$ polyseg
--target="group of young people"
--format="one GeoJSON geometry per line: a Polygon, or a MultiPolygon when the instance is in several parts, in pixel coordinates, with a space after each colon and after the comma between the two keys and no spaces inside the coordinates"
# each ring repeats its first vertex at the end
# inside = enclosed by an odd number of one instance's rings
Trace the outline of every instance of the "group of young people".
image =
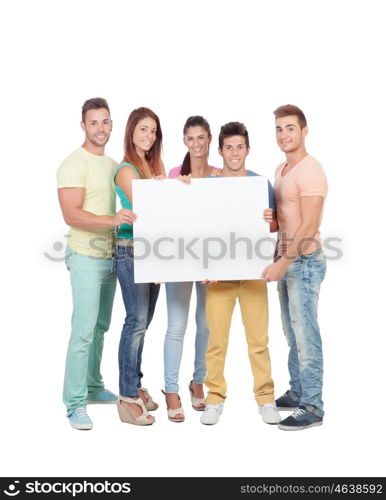
{"type": "MultiPolygon", "coordinates": [[[[232,315],[237,298],[240,305],[254,381],[253,389],[262,420],[285,430],[300,430],[322,424],[324,415],[322,398],[323,362],[321,338],[317,318],[319,288],[325,274],[326,265],[321,246],[319,230],[327,187],[326,177],[320,164],[305,151],[307,123],[303,113],[297,106],[285,105],[274,110],[277,142],[287,159],[276,169],[274,190],[268,181],[269,206],[262,215],[273,233],[278,230],[278,243],[274,262],[265,269],[260,279],[210,282],[180,282],[166,283],[168,322],[164,345],[164,392],[168,417],[171,422],[184,422],[185,416],[179,393],[179,372],[193,286],[197,296],[194,370],[189,389],[193,408],[201,413],[201,422],[206,425],[217,424],[222,413],[226,394],[224,368],[232,315]],[[290,389],[275,401],[268,344],[268,316],[267,283],[277,280],[283,328],[289,347],[288,365],[290,376],[290,389]],[[282,421],[279,411],[291,411],[291,415],[282,421]],[[209,389],[205,399],[203,383],[209,389]]],[[[63,396],[71,426],[76,429],[91,429],[93,425],[87,411],[87,404],[116,404],[121,421],[137,425],[152,425],[156,419],[151,413],[159,407],[142,383],[141,365],[145,334],[152,320],[160,289],[159,283],[134,283],[134,257],[133,226],[137,217],[132,201],[132,181],[136,179],[163,179],[167,177],[161,157],[162,133],[159,117],[149,108],[136,108],[129,116],[125,132],[123,161],[118,165],[104,153],[113,127],[106,99],[92,97],[83,104],[81,126],[85,134],[84,143],[61,164],[57,172],[58,195],[65,222],[71,227],[66,252],[66,265],[70,272],[73,302],[72,329],[67,352],[63,396]],[[119,282],[126,313],[119,345],[119,396],[105,388],[100,370],[104,334],[109,328],[117,278],[119,282]],[[120,200],[122,208],[116,212],[116,194],[120,200]]],[[[183,127],[183,141],[188,150],[181,166],[170,169],[169,177],[189,184],[191,178],[256,176],[245,165],[250,148],[248,132],[244,124],[231,121],[220,128],[218,149],[223,165],[221,169],[208,164],[209,150],[212,139],[209,123],[201,116],[191,116],[183,127]]]]}

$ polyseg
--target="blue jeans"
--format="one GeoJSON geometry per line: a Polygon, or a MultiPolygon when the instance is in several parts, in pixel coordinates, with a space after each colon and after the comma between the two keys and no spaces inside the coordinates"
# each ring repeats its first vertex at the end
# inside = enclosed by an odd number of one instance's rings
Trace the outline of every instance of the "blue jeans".
{"type": "Polygon", "coordinates": [[[317,409],[316,413],[320,416],[324,416],[322,396],[323,374],[323,361],[322,344],[319,327],[317,320],[317,310],[320,287],[326,272],[326,263],[322,252],[320,249],[310,254],[299,256],[289,267],[283,279],[278,282],[278,288],[283,329],[290,349],[288,363],[290,378],[290,389],[294,396],[299,397],[299,404],[317,409]]]}
{"type": "Polygon", "coordinates": [[[150,283],[146,283],[134,284],[134,275],[133,247],[120,246],[116,246],[115,257],[114,257],[117,275],[120,285],[123,299],[126,311],[126,316],[121,335],[119,347],[119,387],[120,395],[127,397],[139,397],[138,390],[141,386],[141,380],[143,376],[141,369],[142,353],[145,333],[153,317],[156,304],[158,297],[160,286],[150,283]]]}
{"type": "MultiPolygon", "coordinates": [[[[170,393],[178,393],[179,389],[178,382],[180,365],[182,356],[184,337],[186,330],[188,320],[190,300],[193,286],[193,282],[178,282],[174,283],[166,283],[166,289],[168,316],[168,325],[164,345],[164,364],[165,392],[170,393]]],[[[195,318],[197,326],[195,344],[195,356],[193,377],[193,381],[199,384],[203,383],[206,373],[205,356],[208,342],[209,332],[206,321],[205,312],[206,287],[198,282],[196,282],[197,305],[195,318]]]]}
{"type": "Polygon", "coordinates": [[[104,338],[104,334],[109,328],[116,285],[116,277],[113,271],[113,259],[107,259],[91,257],[77,253],[66,247],[66,265],[70,273],[73,302],[72,325],[72,331],[68,346],[64,382],[63,399],[67,409],[67,416],[71,415],[75,409],[81,406],[85,406],[88,395],[94,395],[105,387],[100,370],[104,338]]]}

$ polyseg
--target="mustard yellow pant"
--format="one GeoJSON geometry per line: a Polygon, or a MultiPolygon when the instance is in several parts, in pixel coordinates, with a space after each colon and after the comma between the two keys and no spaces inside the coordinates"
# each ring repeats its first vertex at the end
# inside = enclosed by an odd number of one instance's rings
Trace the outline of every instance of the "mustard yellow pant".
{"type": "Polygon", "coordinates": [[[267,288],[266,283],[262,280],[243,280],[241,281],[222,281],[208,286],[206,305],[206,311],[207,321],[210,333],[206,355],[207,375],[205,383],[209,390],[206,403],[211,404],[218,404],[224,401],[226,397],[226,381],[224,375],[224,368],[232,316],[236,300],[238,297],[248,346],[248,352],[254,380],[254,392],[256,401],[259,405],[274,402],[274,385],[271,376],[271,365],[268,347],[268,311],[267,288]]]}

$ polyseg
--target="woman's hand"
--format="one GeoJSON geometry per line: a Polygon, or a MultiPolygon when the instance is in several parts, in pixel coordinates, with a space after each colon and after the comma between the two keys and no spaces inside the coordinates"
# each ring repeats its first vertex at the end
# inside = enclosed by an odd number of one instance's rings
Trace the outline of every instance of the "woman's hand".
{"type": "Polygon", "coordinates": [[[131,210],[125,209],[120,209],[113,218],[114,224],[115,226],[119,226],[123,224],[127,224],[132,225],[135,220],[137,219],[137,215],[131,210]]]}
{"type": "Polygon", "coordinates": [[[178,180],[186,184],[190,184],[191,182],[192,177],[191,174],[187,174],[189,175],[182,175],[178,176],[178,180]]]}

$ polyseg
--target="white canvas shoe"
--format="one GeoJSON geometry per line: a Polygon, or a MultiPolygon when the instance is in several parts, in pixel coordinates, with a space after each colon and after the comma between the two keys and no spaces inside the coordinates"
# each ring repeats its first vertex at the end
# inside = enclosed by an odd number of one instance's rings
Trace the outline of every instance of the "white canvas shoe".
{"type": "Polygon", "coordinates": [[[259,405],[259,412],[264,422],[271,425],[280,423],[281,419],[281,417],[278,411],[275,403],[268,403],[262,406],[259,405]]]}
{"type": "Polygon", "coordinates": [[[223,411],[223,403],[219,403],[221,404],[207,404],[203,413],[200,420],[201,423],[207,425],[212,425],[218,423],[220,417],[223,411]]]}

